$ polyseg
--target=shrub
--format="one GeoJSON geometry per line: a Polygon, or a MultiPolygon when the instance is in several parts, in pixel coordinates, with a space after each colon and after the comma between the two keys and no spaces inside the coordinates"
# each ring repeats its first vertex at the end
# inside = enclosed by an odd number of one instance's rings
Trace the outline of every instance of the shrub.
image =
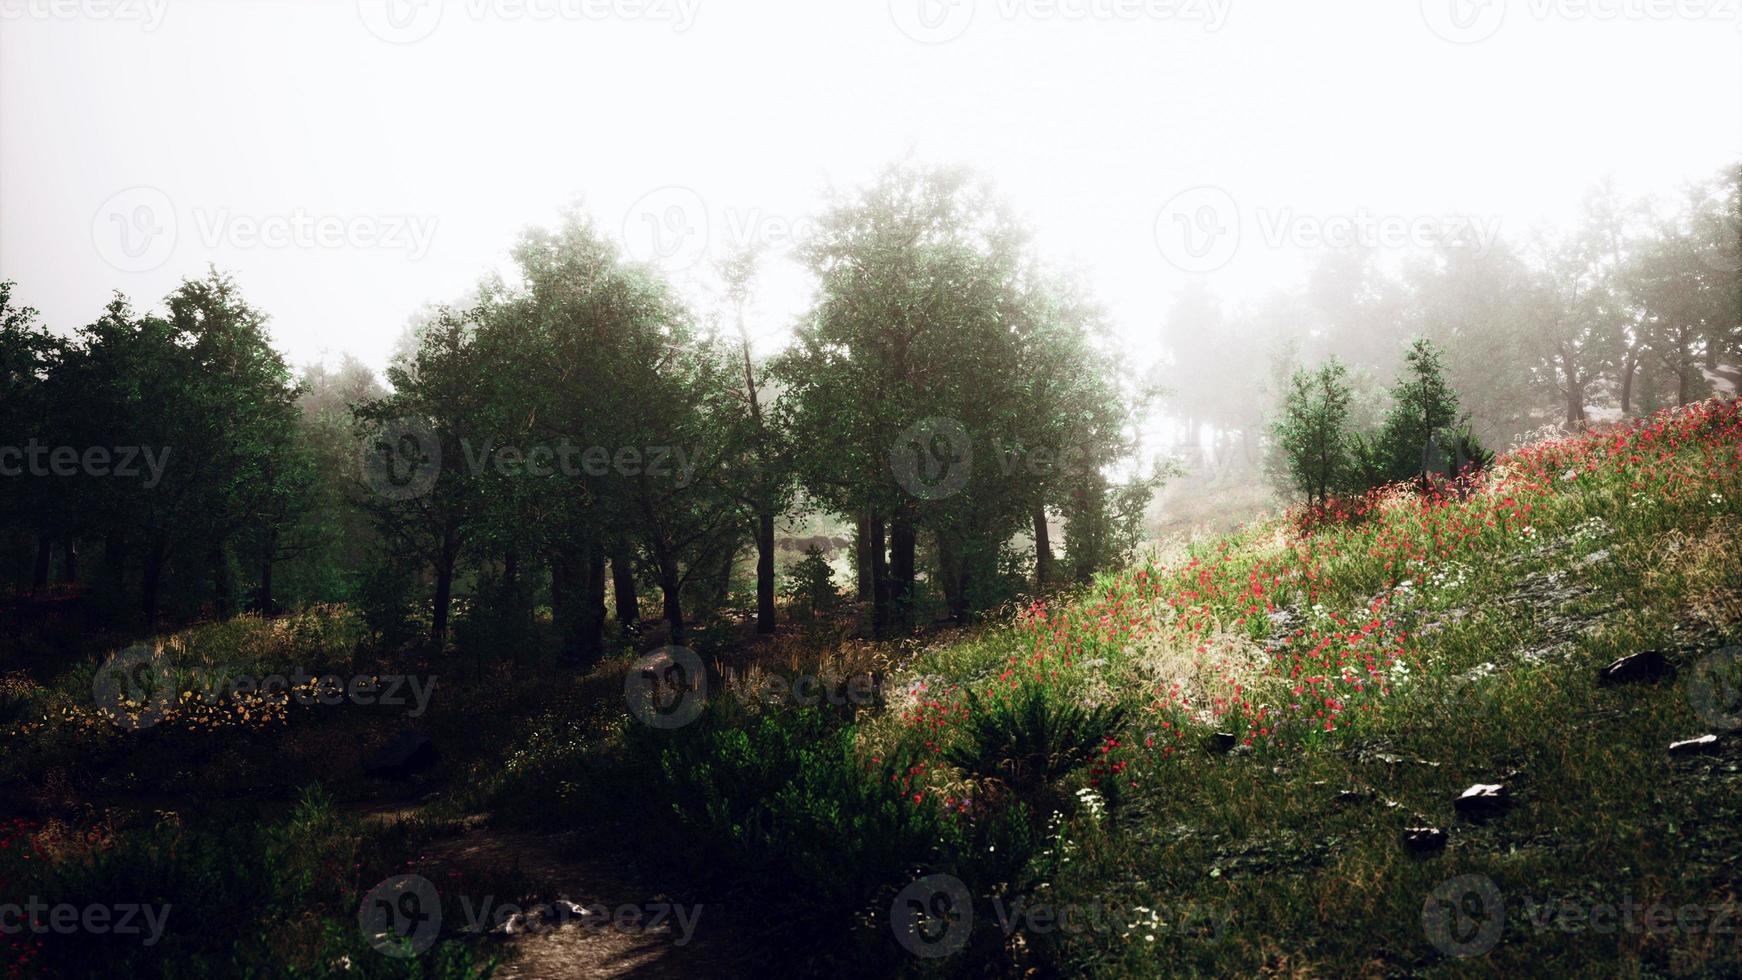
{"type": "Polygon", "coordinates": [[[967,692],[968,711],[962,740],[945,751],[945,759],[971,777],[1001,785],[1032,806],[1048,800],[1047,791],[1072,770],[1095,755],[1125,719],[1124,707],[1116,704],[1090,708],[1064,701],[1042,684],[1027,681],[1008,691],[985,697],[967,692]]]}

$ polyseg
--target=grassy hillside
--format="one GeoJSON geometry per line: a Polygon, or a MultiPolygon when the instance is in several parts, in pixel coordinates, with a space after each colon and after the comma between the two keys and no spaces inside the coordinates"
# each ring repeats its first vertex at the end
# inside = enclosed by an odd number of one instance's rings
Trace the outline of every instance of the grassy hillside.
{"type": "MultiPolygon", "coordinates": [[[[90,697],[99,660],[8,675],[0,691],[1,880],[9,893],[174,903],[162,940],[148,948],[84,936],[3,936],[7,975],[97,975],[124,963],[145,975],[478,975],[528,949],[461,931],[469,898],[549,899],[533,868],[444,864],[441,853],[533,833],[705,907],[700,936],[728,934],[735,957],[687,959],[688,972],[876,975],[1737,975],[1742,972],[1742,649],[1742,401],[1710,402],[1622,428],[1532,446],[1504,457],[1474,485],[1423,496],[1397,489],[1319,513],[1254,525],[1025,608],[1000,624],[889,646],[839,640],[826,628],[719,655],[683,724],[637,722],[622,694],[644,664],[629,649],[578,678],[551,663],[382,662],[344,609],[202,626],[156,645],[178,680],[236,672],[377,670],[441,676],[426,713],[246,696],[174,702],[151,727],[115,723],[90,697]],[[383,956],[357,931],[357,905],[378,880],[405,871],[440,883],[440,940],[415,958],[383,956]],[[402,726],[433,735],[441,763],[407,785],[366,778],[357,757],[402,726]],[[1668,675],[1600,685],[1604,664],[1646,650],[1663,651],[1668,675]],[[1503,801],[1466,815],[1454,802],[1472,784],[1500,784],[1503,801]],[[769,681],[821,676],[827,693],[802,706],[769,681]],[[1672,756],[1670,744],[1706,733],[1718,740],[1672,756]],[[382,808],[405,808],[410,819],[375,820],[382,808]]],[[[53,631],[38,631],[28,663],[59,663],[53,631]]]]}
{"type": "Polygon", "coordinates": [[[892,877],[860,911],[871,941],[887,947],[890,901],[916,879],[923,915],[913,943],[928,954],[897,961],[917,972],[1088,971],[1110,975],[1515,972],[1733,975],[1741,969],[1736,928],[1742,745],[1731,735],[1703,754],[1671,758],[1670,743],[1738,725],[1737,629],[1742,616],[1742,404],[1712,402],[1627,428],[1535,445],[1502,458],[1473,488],[1425,496],[1391,490],[1336,510],[1251,527],[1180,557],[1102,578],[1083,594],[1026,608],[1010,626],[923,649],[896,664],[889,710],[861,714],[840,738],[887,791],[855,786],[844,800],[811,749],[790,748],[795,721],[764,711],[747,739],[744,719],[685,730],[686,748],[662,750],[681,806],[774,880],[831,881],[847,867],[869,888],[874,866],[892,877]],[[1597,670],[1611,660],[1650,649],[1666,651],[1674,678],[1599,687],[1597,670]],[[1460,815],[1453,801],[1474,783],[1502,784],[1507,800],[1487,819],[1460,815]],[[1404,843],[1409,829],[1423,827],[1424,855],[1404,843]],[[1072,930],[1048,918],[1069,911],[1072,930]]]}
{"type": "MultiPolygon", "coordinates": [[[[1113,907],[1113,929],[1012,938],[1043,963],[1122,974],[1202,972],[1608,972],[1736,974],[1742,745],[1732,736],[1711,755],[1671,760],[1669,743],[1740,724],[1735,668],[1742,611],[1742,409],[1734,401],[1663,416],[1635,427],[1533,446],[1505,457],[1468,495],[1380,494],[1326,519],[1265,524],[1199,549],[1183,561],[1110,576],[1076,602],[1031,608],[1012,629],[979,642],[927,652],[914,667],[950,679],[920,710],[957,720],[955,688],[1016,691],[1037,684],[1060,702],[1117,702],[1130,722],[1109,738],[1082,780],[1105,805],[1080,807],[1036,858],[1053,872],[1032,888],[1054,906],[1113,907]],[[1678,671],[1676,682],[1599,688],[1599,666],[1645,649],[1666,650],[1678,671]],[[1682,925],[1592,934],[1590,911],[1629,900],[1688,911],[1682,925]],[[1501,815],[1479,823],[1457,815],[1453,800],[1472,783],[1503,783],[1513,800],[1501,815]],[[1479,875],[1449,929],[1424,925],[1424,905],[1441,884],[1479,875]],[[1401,841],[1409,827],[1438,827],[1448,835],[1443,853],[1420,860],[1401,841]],[[1233,735],[1231,752],[1204,743],[1214,731],[1233,735]]],[[[926,782],[947,800],[966,791],[946,768],[926,782]]],[[[896,721],[874,726],[882,739],[916,738],[896,721]]]]}

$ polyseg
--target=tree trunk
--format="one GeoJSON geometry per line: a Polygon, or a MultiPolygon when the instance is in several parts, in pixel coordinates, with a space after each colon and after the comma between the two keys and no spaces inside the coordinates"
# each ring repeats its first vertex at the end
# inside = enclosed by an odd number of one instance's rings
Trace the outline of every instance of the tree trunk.
{"type": "Polygon", "coordinates": [[[892,520],[890,531],[890,558],[891,604],[895,627],[904,634],[910,632],[914,625],[914,600],[916,532],[910,517],[903,516],[892,520]]]}
{"type": "Polygon", "coordinates": [[[62,582],[68,584],[75,584],[78,580],[78,553],[76,539],[69,534],[64,540],[63,549],[63,557],[62,582]]]}
{"type": "Polygon", "coordinates": [[[38,546],[32,576],[32,591],[40,591],[45,590],[49,582],[52,557],[53,540],[46,532],[38,537],[38,546]]]}
{"type": "Polygon", "coordinates": [[[772,513],[764,513],[759,516],[757,539],[758,560],[757,567],[757,614],[756,633],[769,634],[775,632],[775,557],[774,542],[775,518],[772,513]]]}
{"type": "Polygon", "coordinates": [[[582,666],[596,662],[603,653],[603,564],[592,559],[588,546],[571,544],[551,559],[553,617],[557,624],[567,652],[582,666]]]}
{"type": "Polygon", "coordinates": [[[890,586],[885,544],[885,527],[882,518],[867,519],[872,585],[873,619],[873,637],[879,639],[887,637],[889,626],[890,586]]]}
{"type": "Polygon", "coordinates": [[[160,536],[153,540],[148,550],[142,571],[141,607],[146,625],[150,627],[156,625],[163,567],[166,557],[166,545],[160,536]]]}
{"type": "Polygon", "coordinates": [[[1624,357],[1622,368],[1620,395],[1620,408],[1623,419],[1632,416],[1632,400],[1635,376],[1637,372],[1637,353],[1630,349],[1624,357]]]}
{"type": "Polygon", "coordinates": [[[1032,518],[1036,557],[1036,592],[1044,592],[1052,578],[1053,556],[1050,546],[1050,537],[1044,505],[1037,505],[1034,509],[1032,518]]]}
{"type": "Polygon", "coordinates": [[[680,572],[675,556],[663,546],[656,549],[659,582],[663,597],[663,614],[669,626],[669,644],[682,645],[686,639],[686,635],[680,594],[681,586],[680,572]]]}
{"type": "Polygon", "coordinates": [[[505,585],[512,587],[516,584],[518,572],[518,551],[510,547],[504,552],[502,577],[505,585]]]}
{"type": "Polygon", "coordinates": [[[275,528],[268,531],[260,563],[258,585],[254,599],[255,607],[262,616],[269,617],[275,614],[273,591],[273,572],[279,532],[275,528]]]}
{"type": "Polygon", "coordinates": [[[443,650],[446,644],[453,578],[458,551],[452,530],[448,529],[444,533],[441,549],[436,564],[436,587],[432,617],[431,642],[437,652],[443,650]]]}
{"type": "Polygon", "coordinates": [[[588,563],[587,586],[588,618],[586,624],[588,641],[585,646],[590,658],[595,659],[603,654],[603,629],[607,614],[606,605],[606,558],[602,548],[595,546],[591,550],[588,563]]]}
{"type": "Polygon", "coordinates": [[[611,563],[616,615],[620,630],[626,633],[637,623],[639,611],[634,572],[626,547],[613,553],[611,557],[611,563]]]}
{"type": "Polygon", "coordinates": [[[222,544],[212,547],[208,554],[208,564],[212,576],[213,592],[213,605],[215,618],[220,621],[228,620],[233,614],[233,600],[230,564],[227,550],[222,544]]]}
{"type": "Polygon", "coordinates": [[[857,600],[862,602],[873,599],[873,579],[871,565],[870,518],[860,514],[857,519],[854,539],[857,600]]]}

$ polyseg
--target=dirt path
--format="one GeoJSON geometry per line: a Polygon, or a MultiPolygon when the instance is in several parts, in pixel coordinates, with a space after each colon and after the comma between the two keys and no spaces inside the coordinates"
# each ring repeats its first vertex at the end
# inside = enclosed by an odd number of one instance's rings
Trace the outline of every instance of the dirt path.
{"type": "MultiPolygon", "coordinates": [[[[632,842],[591,839],[583,834],[528,834],[483,828],[431,845],[424,855],[432,870],[479,870],[523,876],[548,909],[542,915],[532,909],[520,922],[525,928],[489,940],[515,952],[495,975],[504,978],[625,977],[729,977],[742,974],[742,965],[730,956],[717,916],[709,917],[706,903],[680,903],[631,881],[622,864],[610,858],[632,842]],[[587,915],[582,909],[605,910],[587,915]]],[[[483,910],[483,900],[473,900],[490,925],[507,919],[502,909],[483,910]]]]}
{"type": "Polygon", "coordinates": [[[467,896],[480,928],[497,930],[485,942],[507,955],[494,976],[501,978],[559,978],[739,976],[751,973],[741,952],[731,948],[721,907],[675,900],[636,881],[631,840],[579,832],[541,834],[476,826],[458,836],[433,843],[425,851],[418,872],[438,883],[458,872],[469,880],[496,879],[523,883],[537,899],[514,920],[499,896],[467,896]]]}

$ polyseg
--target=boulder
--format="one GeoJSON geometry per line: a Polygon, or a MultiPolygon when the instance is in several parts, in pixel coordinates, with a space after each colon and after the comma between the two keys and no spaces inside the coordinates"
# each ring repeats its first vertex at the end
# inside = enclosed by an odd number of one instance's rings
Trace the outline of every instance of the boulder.
{"type": "Polygon", "coordinates": [[[1607,665],[1599,672],[1598,681],[1599,686],[1611,686],[1621,684],[1655,681],[1671,675],[1674,669],[1662,650],[1648,650],[1620,658],[1607,665]]]}
{"type": "Polygon", "coordinates": [[[1478,783],[1469,787],[1454,801],[1454,805],[1459,813],[1469,819],[1478,820],[1494,817],[1503,813],[1511,803],[1512,799],[1510,792],[1504,784],[1484,784],[1478,783]]]}
{"type": "Polygon", "coordinates": [[[433,768],[437,760],[437,753],[433,741],[426,735],[410,731],[400,731],[391,736],[381,747],[370,753],[364,762],[364,771],[367,775],[387,779],[405,779],[433,768]]]}
{"type": "Polygon", "coordinates": [[[1444,830],[1436,827],[1425,826],[1406,828],[1402,833],[1402,844],[1412,854],[1418,856],[1426,856],[1439,853],[1446,848],[1447,836],[1444,830]]]}
{"type": "Polygon", "coordinates": [[[1715,752],[1718,746],[1718,737],[1709,733],[1692,738],[1674,742],[1668,747],[1669,755],[1676,756],[1704,754],[1715,752]]]}

